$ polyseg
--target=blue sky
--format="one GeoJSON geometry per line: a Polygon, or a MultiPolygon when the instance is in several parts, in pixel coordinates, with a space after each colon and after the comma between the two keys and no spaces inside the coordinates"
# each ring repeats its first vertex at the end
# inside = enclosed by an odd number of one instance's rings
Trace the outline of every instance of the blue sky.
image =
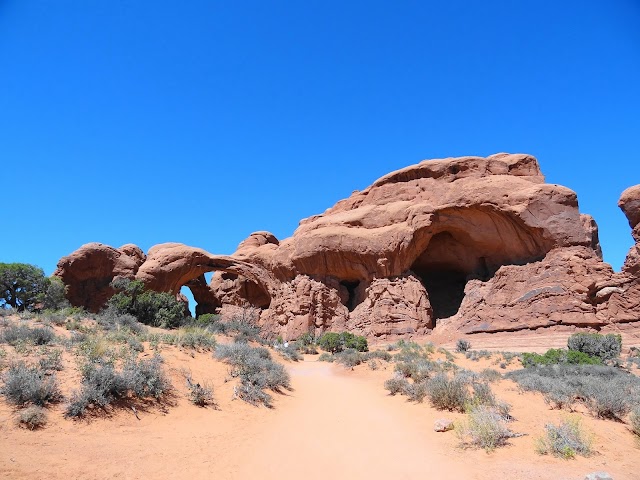
{"type": "Polygon", "coordinates": [[[417,1],[188,1],[0,0],[0,154],[4,221],[0,239],[0,262],[33,262],[52,274],[58,259],[92,240],[116,246],[135,242],[145,250],[157,243],[176,241],[228,254],[252,231],[269,230],[281,239],[292,234],[300,219],[322,211],[386,173],[427,158],[523,151],[537,156],[549,182],[566,185],[578,193],[581,211],[595,215],[606,259],[618,270],[632,241],[628,224],[616,205],[621,190],[640,181],[640,3],[634,0],[505,2],[417,1]]]}

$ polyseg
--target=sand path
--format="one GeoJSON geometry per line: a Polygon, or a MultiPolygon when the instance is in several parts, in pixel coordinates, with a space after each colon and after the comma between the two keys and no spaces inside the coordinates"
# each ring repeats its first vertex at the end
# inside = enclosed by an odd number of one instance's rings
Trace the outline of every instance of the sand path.
{"type": "Polygon", "coordinates": [[[141,414],[139,420],[128,410],[116,410],[108,417],[75,422],[62,418],[61,405],[44,430],[33,432],[15,427],[14,411],[0,403],[0,478],[64,480],[71,479],[212,479],[220,480],[273,479],[425,479],[487,480],[497,478],[511,478],[521,480],[578,480],[590,471],[607,470],[618,480],[633,480],[640,468],[633,438],[622,424],[585,417],[589,430],[598,431],[597,448],[600,453],[587,459],[581,457],[570,461],[534,454],[534,441],[544,422],[560,420],[566,413],[548,409],[542,398],[521,395],[507,384],[498,388],[499,397],[514,405],[514,430],[530,433],[489,454],[481,450],[460,450],[454,432],[438,433],[433,431],[433,421],[438,417],[463,418],[463,414],[436,411],[425,404],[410,403],[403,397],[390,397],[381,385],[392,374],[388,365],[386,370],[370,371],[366,366],[353,371],[309,357],[303,362],[287,364],[295,390],[284,395],[275,395],[275,409],[256,408],[241,401],[232,401],[234,382],[224,382],[228,368],[208,355],[195,359],[185,352],[166,352],[175,387],[182,385],[177,369],[188,364],[196,377],[214,380],[220,410],[198,408],[189,403],[184,392],[177,391],[175,405],[151,408],[141,414]]]}
{"type": "Polygon", "coordinates": [[[255,478],[258,471],[262,479],[303,478],[309,479],[344,478],[381,478],[410,479],[425,478],[454,479],[469,478],[469,472],[457,467],[444,449],[428,439],[412,412],[394,398],[387,396],[385,390],[334,365],[321,362],[303,362],[291,366],[292,379],[296,388],[288,405],[279,412],[248,445],[253,456],[250,462],[239,466],[235,479],[255,478]]]}

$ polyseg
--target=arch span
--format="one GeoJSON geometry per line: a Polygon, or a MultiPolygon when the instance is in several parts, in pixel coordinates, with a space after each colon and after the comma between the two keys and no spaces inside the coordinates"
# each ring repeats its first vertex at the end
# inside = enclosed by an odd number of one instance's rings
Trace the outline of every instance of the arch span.
{"type": "Polygon", "coordinates": [[[274,292],[276,281],[269,271],[257,265],[227,255],[213,255],[203,250],[179,244],[163,244],[150,249],[147,259],[141,266],[137,273],[136,278],[142,280],[148,288],[158,291],[165,291],[176,295],[182,286],[186,286],[190,288],[197,303],[196,313],[208,313],[214,311],[221,303],[211,286],[207,284],[204,274],[208,272],[222,272],[243,277],[255,284],[257,289],[270,300],[274,292]]]}

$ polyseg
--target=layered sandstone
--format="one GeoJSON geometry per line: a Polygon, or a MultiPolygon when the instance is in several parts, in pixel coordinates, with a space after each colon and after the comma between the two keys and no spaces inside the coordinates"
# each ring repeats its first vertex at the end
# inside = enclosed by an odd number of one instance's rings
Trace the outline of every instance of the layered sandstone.
{"type": "MultiPolygon", "coordinates": [[[[565,187],[545,183],[536,158],[528,155],[497,154],[486,158],[467,157],[425,161],[382,177],[367,188],[340,202],[322,214],[302,220],[293,237],[280,241],[268,232],[256,232],[243,241],[233,255],[222,256],[179,244],[161,244],[150,249],[146,257],[102,246],[102,250],[86,246],[61,260],[57,273],[69,286],[71,303],[97,310],[112,293],[107,283],[116,275],[143,280],[148,288],[177,294],[184,284],[192,289],[199,313],[219,311],[228,306],[251,306],[261,309],[260,321],[266,332],[292,339],[308,331],[346,330],[377,337],[426,333],[435,327],[470,333],[546,328],[555,325],[600,326],[621,321],[628,322],[639,320],[638,289],[639,245],[631,251],[623,272],[617,275],[601,259],[597,228],[592,218],[579,212],[576,194],[565,187]],[[96,276],[77,259],[91,257],[88,265],[96,265],[96,276]],[[203,274],[218,271],[207,286],[203,274]]],[[[633,229],[636,240],[640,239],[640,188],[633,187],[624,193],[619,202],[633,229]]]]}

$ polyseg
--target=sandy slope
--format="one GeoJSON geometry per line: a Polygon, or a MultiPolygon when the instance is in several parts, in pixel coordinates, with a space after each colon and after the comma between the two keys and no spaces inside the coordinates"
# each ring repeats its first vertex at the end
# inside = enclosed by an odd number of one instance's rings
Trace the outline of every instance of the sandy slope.
{"type": "MultiPolygon", "coordinates": [[[[522,479],[582,479],[587,472],[606,469],[618,480],[640,478],[640,463],[637,449],[624,425],[587,418],[586,427],[598,432],[596,447],[600,454],[590,458],[567,461],[536,455],[533,450],[534,434],[539,433],[545,421],[560,419],[564,413],[550,410],[538,396],[517,394],[511,382],[504,381],[496,390],[497,395],[513,404],[514,430],[532,434],[512,440],[512,444],[490,454],[475,450],[461,450],[453,433],[437,433],[432,430],[433,420],[444,415],[425,404],[410,404],[402,397],[389,397],[381,385],[391,374],[391,369],[372,372],[365,365],[351,372],[339,366],[315,361],[317,357],[307,357],[306,361],[288,365],[295,390],[284,396],[276,396],[276,409],[255,408],[240,401],[231,401],[233,382],[225,383],[226,367],[209,356],[171,350],[163,353],[177,389],[172,405],[152,405],[136,419],[130,410],[117,410],[109,417],[77,422],[62,419],[60,412],[52,412],[49,425],[42,431],[31,432],[15,427],[12,410],[3,403],[0,407],[0,478],[23,479],[100,479],[107,478],[140,479],[170,478],[177,479],[314,479],[318,478],[383,479],[421,479],[425,478],[485,480],[499,478],[522,479]],[[210,379],[215,384],[220,410],[198,408],[186,402],[178,370],[187,365],[196,379],[210,379]]],[[[445,414],[450,418],[461,418],[461,414],[445,414]]]]}

